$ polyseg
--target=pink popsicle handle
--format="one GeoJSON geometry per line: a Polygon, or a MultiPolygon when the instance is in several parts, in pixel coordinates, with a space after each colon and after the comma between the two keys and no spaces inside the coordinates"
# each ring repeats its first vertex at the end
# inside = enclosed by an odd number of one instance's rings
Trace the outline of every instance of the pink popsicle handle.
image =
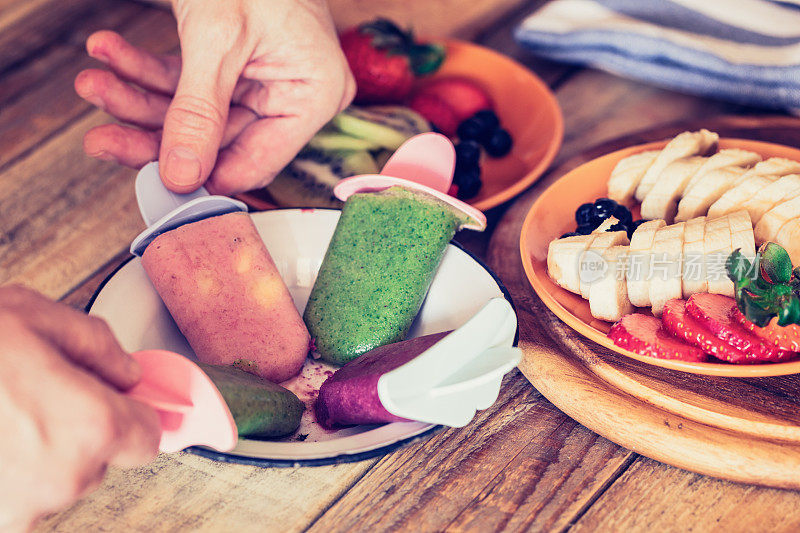
{"type": "Polygon", "coordinates": [[[131,397],[151,406],[157,411],[160,417],[162,433],[159,449],[163,452],[175,452],[194,445],[208,446],[220,451],[228,451],[234,448],[238,441],[238,431],[228,406],[213,382],[194,362],[178,354],[163,350],[147,350],[131,354],[139,363],[142,370],[142,381],[127,393],[131,397]]]}

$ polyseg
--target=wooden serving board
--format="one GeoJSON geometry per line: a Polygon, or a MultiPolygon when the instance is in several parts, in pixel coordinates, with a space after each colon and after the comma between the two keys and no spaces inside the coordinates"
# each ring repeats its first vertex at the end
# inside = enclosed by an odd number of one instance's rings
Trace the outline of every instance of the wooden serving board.
{"type": "Polygon", "coordinates": [[[519,236],[523,221],[531,206],[547,184],[586,161],[624,147],[667,138],[683,131],[705,127],[725,137],[746,138],[800,146],[800,119],[785,117],[720,117],[698,123],[680,123],[607,142],[563,163],[542,183],[518,199],[509,209],[496,228],[489,249],[489,263],[506,284],[516,302],[520,323],[520,344],[525,354],[520,368],[529,381],[559,409],[590,429],[616,443],[648,457],[685,469],[730,480],[776,487],[800,489],[800,375],[763,378],[729,378],[705,376],[664,369],[636,361],[608,350],[580,336],[547,309],[528,284],[520,259],[519,236]]]}

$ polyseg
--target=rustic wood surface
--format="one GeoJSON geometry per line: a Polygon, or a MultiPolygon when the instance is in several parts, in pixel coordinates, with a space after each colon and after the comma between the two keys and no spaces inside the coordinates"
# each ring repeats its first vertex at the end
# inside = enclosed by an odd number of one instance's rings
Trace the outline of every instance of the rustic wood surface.
{"type": "MultiPolygon", "coordinates": [[[[39,530],[88,531],[273,530],[277,531],[406,529],[411,530],[564,530],[572,527],[586,530],[795,529],[800,525],[799,493],[724,482],[663,465],[612,443],[566,416],[516,372],[507,378],[499,401],[466,428],[445,430],[377,460],[319,468],[271,469],[223,464],[186,454],[163,456],[146,468],[129,471],[112,470],[103,486],[88,498],[40,523],[39,530]]],[[[82,102],[72,91],[72,78],[81,69],[95,64],[84,55],[83,42],[94,29],[114,28],[135,43],[156,51],[174,50],[178,42],[169,12],[127,0],[0,0],[0,282],[19,281],[82,309],[105,276],[126,257],[127,245],[142,227],[133,196],[132,172],[83,156],[80,137],[90,127],[109,118],[82,102]]],[[[666,91],[595,71],[539,61],[514,44],[510,32],[518,21],[543,1],[487,0],[465,2],[336,2],[337,21],[358,20],[386,7],[389,14],[424,12],[421,33],[469,37],[520,60],[551,85],[565,113],[566,139],[557,163],[571,162],[589,147],[629,133],[688,118],[707,119],[723,114],[750,115],[753,110],[666,91]]],[[[519,229],[512,223],[498,224],[510,205],[490,211],[487,234],[459,236],[466,246],[501,270],[519,257],[488,241],[512,242],[519,229]]],[[[557,175],[550,174],[508,210],[507,220],[526,210],[532,201],[557,175]]],[[[532,304],[531,294],[506,276],[521,310],[532,304]]],[[[523,312],[522,329],[532,325],[523,312]]]]}

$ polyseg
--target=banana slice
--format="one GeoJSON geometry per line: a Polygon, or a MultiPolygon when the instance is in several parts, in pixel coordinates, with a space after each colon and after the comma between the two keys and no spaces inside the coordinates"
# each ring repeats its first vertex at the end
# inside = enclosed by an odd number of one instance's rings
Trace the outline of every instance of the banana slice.
{"type": "Polygon", "coordinates": [[[731,252],[737,249],[746,257],[752,261],[755,257],[756,251],[753,227],[748,211],[741,209],[727,215],[731,233],[732,245],[731,252]]]}
{"type": "Polygon", "coordinates": [[[627,295],[627,286],[625,278],[625,267],[629,246],[613,246],[600,253],[607,266],[605,273],[601,278],[590,285],[589,293],[590,313],[596,318],[613,322],[618,321],[624,316],[633,312],[633,307],[627,295]]]}
{"type": "Polygon", "coordinates": [[[751,198],[761,190],[778,179],[778,176],[765,176],[753,175],[738,185],[727,191],[716,201],[709,207],[707,216],[710,218],[718,218],[732,212],[740,210],[745,202],[751,198]]]}
{"type": "Polygon", "coordinates": [[[580,256],[597,236],[593,235],[578,235],[555,240],[549,244],[547,258],[548,274],[555,283],[565,289],[576,294],[580,294],[579,272],[578,268],[580,256]]]}
{"type": "Polygon", "coordinates": [[[591,285],[601,277],[602,273],[601,268],[603,264],[601,257],[604,251],[613,246],[630,244],[625,230],[598,234],[585,251],[580,256],[579,264],[580,280],[579,286],[581,295],[584,299],[588,299],[591,285]]]}
{"type": "Polygon", "coordinates": [[[744,203],[742,207],[748,211],[754,224],[758,223],[765,213],[777,205],[796,196],[800,195],[800,175],[793,174],[781,177],[776,181],[765,187],[744,203]]]}
{"type": "Polygon", "coordinates": [[[708,221],[706,225],[704,239],[704,250],[706,270],[707,288],[708,292],[715,294],[721,294],[733,297],[733,285],[727,275],[725,264],[732,250],[732,240],[729,219],[728,216],[708,221]]]}
{"type": "Polygon", "coordinates": [[[752,170],[753,174],[762,175],[786,176],[785,175],[800,173],[800,162],[784,158],[774,157],[757,163],[753,166],[752,170]]]}
{"type": "Polygon", "coordinates": [[[765,213],[761,218],[755,228],[755,240],[758,245],[771,240],[775,240],[779,230],[789,221],[800,216],[800,195],[789,200],[782,202],[765,213]]]}
{"type": "Polygon", "coordinates": [[[786,249],[794,265],[800,263],[800,218],[795,218],[788,222],[780,229],[775,237],[774,241],[786,249]]]}
{"type": "Polygon", "coordinates": [[[619,161],[612,171],[608,184],[608,197],[623,205],[629,206],[633,204],[633,199],[635,191],[645,174],[648,168],[652,165],[660,151],[656,150],[652,151],[647,151],[632,155],[619,161]]]}
{"type": "Polygon", "coordinates": [[[659,178],[644,199],[641,205],[641,217],[648,220],[663,219],[668,222],[672,221],[677,211],[677,204],[687,185],[692,178],[708,159],[700,156],[694,156],[673,161],[666,167],[659,178]]]}
{"type": "Polygon", "coordinates": [[[686,192],[678,205],[678,212],[675,218],[676,222],[686,221],[706,214],[710,206],[726,192],[735,186],[739,177],[745,173],[746,169],[736,166],[719,168],[706,174],[692,186],[691,183],[687,188],[686,192]]]}
{"type": "Polygon", "coordinates": [[[649,287],[649,296],[654,316],[661,316],[665,304],[668,300],[682,297],[682,283],[681,279],[682,267],[681,257],[686,223],[683,222],[669,226],[663,227],[656,232],[653,245],[650,251],[652,257],[651,272],[649,287]]]}
{"type": "Polygon", "coordinates": [[[761,156],[754,152],[738,149],[724,149],[709,157],[703,165],[692,178],[686,188],[687,191],[694,187],[697,183],[707,175],[719,169],[730,167],[740,167],[749,172],[753,166],[761,161],[761,156]]]}
{"type": "Polygon", "coordinates": [[[682,295],[686,299],[693,294],[707,292],[707,281],[704,257],[704,241],[706,217],[702,216],[687,221],[684,232],[684,239],[682,253],[682,295]]]}
{"type": "Polygon", "coordinates": [[[667,225],[663,220],[653,220],[641,224],[632,235],[628,262],[627,283],[628,296],[633,305],[640,307],[650,306],[649,283],[651,257],[649,252],[653,244],[657,230],[667,225]]]}
{"type": "Polygon", "coordinates": [[[636,199],[641,202],[651,190],[665,168],[675,160],[690,156],[703,155],[716,150],[719,135],[702,128],[699,132],[683,132],[670,141],[658,155],[641,180],[635,192],[636,199]]]}

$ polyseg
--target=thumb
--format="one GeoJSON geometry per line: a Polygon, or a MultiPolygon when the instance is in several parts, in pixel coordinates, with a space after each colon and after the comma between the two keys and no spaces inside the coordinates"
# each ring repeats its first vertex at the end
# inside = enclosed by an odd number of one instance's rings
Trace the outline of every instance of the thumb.
{"type": "Polygon", "coordinates": [[[176,192],[183,193],[194,191],[206,181],[214,166],[226,123],[232,94],[239,76],[246,63],[246,58],[239,59],[220,51],[216,57],[208,48],[208,44],[190,43],[188,47],[181,45],[184,49],[182,69],[175,95],[166,114],[159,157],[161,177],[166,187],[176,192]]]}

